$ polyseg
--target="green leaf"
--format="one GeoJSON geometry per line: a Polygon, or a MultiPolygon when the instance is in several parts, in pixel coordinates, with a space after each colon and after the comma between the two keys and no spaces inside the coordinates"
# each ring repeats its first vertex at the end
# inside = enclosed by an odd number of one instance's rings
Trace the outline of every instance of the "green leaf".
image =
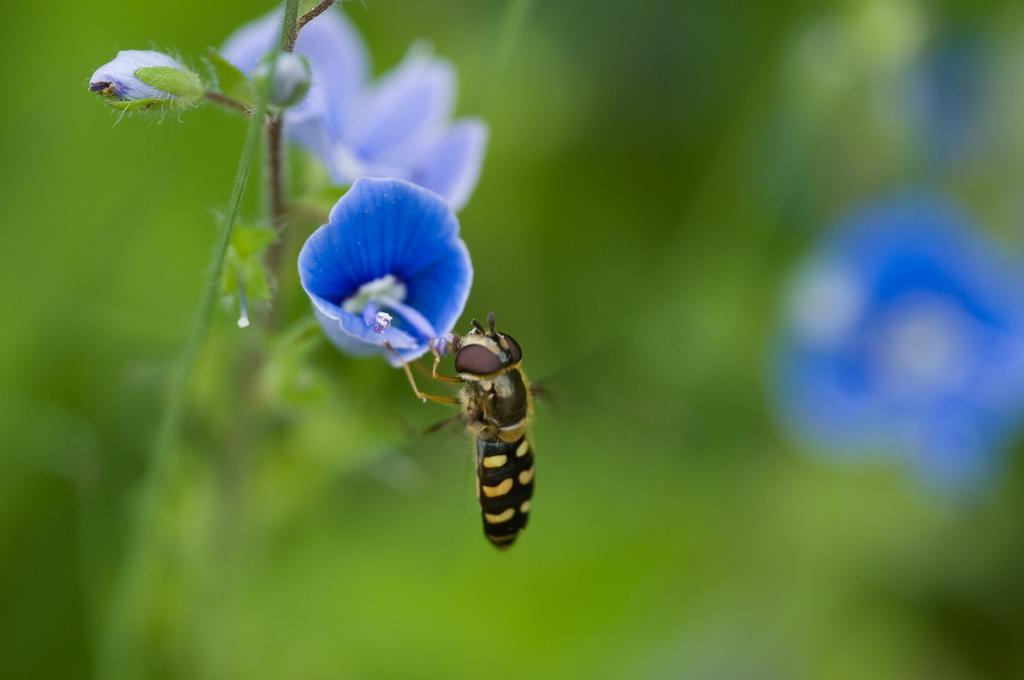
{"type": "Polygon", "coordinates": [[[240,285],[244,285],[246,294],[250,301],[269,301],[272,297],[272,289],[270,283],[270,278],[262,258],[256,258],[249,260],[243,260],[230,254],[225,258],[220,287],[220,294],[230,306],[239,290],[240,285]]]}
{"type": "Polygon", "coordinates": [[[249,106],[255,105],[257,98],[257,92],[252,82],[248,77],[216,51],[211,50],[206,57],[215,78],[220,92],[225,95],[233,98],[249,106]]]}
{"type": "Polygon", "coordinates": [[[248,225],[238,224],[232,234],[221,281],[221,295],[232,297],[236,294],[240,283],[245,285],[246,293],[250,300],[263,301],[271,299],[272,293],[269,276],[263,258],[264,251],[277,239],[277,233],[269,227],[261,225],[248,225]]]}
{"type": "Polygon", "coordinates": [[[232,236],[231,247],[242,259],[249,259],[259,255],[272,243],[276,240],[277,234],[274,229],[263,225],[252,226],[239,224],[232,236]]]}
{"type": "Polygon", "coordinates": [[[258,301],[268,301],[272,299],[272,290],[270,284],[270,276],[263,260],[261,258],[248,261],[244,269],[245,280],[250,299],[258,301]]]}
{"type": "Polygon", "coordinates": [[[148,111],[156,109],[172,109],[176,107],[175,99],[147,98],[149,99],[127,100],[121,100],[109,99],[105,102],[111,107],[123,111],[148,111]]]}
{"type": "Polygon", "coordinates": [[[203,96],[205,91],[201,79],[194,73],[173,67],[160,66],[138,68],[135,72],[135,76],[150,86],[185,100],[197,100],[203,96]]]}

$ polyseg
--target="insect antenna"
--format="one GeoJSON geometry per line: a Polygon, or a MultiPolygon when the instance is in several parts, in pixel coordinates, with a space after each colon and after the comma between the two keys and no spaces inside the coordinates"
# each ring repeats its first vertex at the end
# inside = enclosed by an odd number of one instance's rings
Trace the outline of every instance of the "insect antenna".
{"type": "Polygon", "coordinates": [[[475,329],[481,333],[486,333],[486,332],[482,325],[475,319],[475,318],[471,320],[471,323],[475,329]]]}
{"type": "Polygon", "coordinates": [[[494,312],[489,312],[487,317],[488,327],[488,335],[494,335],[496,318],[494,312]]]}

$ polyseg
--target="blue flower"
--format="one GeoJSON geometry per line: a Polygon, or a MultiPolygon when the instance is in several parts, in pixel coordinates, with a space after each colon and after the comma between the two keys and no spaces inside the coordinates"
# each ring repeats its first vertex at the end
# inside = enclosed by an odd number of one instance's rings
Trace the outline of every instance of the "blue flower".
{"type": "Polygon", "coordinates": [[[328,223],[316,230],[305,243],[299,255],[298,266],[302,286],[313,302],[315,313],[330,340],[341,349],[354,355],[385,354],[387,344],[408,361],[424,354],[430,340],[449,334],[465,306],[472,280],[472,268],[467,248],[459,236],[459,224],[447,203],[435,194],[404,180],[362,178],[357,181],[332,209],[328,223]]]}
{"type": "Polygon", "coordinates": [[[115,59],[97,69],[90,79],[89,90],[110,99],[120,101],[134,101],[156,99],[173,99],[175,95],[157,88],[139,79],[136,73],[139,69],[150,67],[168,67],[187,72],[184,66],[167,54],[150,50],[120,50],[115,59]]]}
{"type": "Polygon", "coordinates": [[[819,450],[853,456],[867,452],[890,452],[905,456],[923,478],[940,487],[965,487],[984,479],[1013,431],[1024,404],[1024,288],[995,248],[951,206],[922,196],[873,204],[842,223],[801,268],[790,291],[784,331],[776,366],[776,385],[785,423],[819,450]]]}
{"type": "MultiPolygon", "coordinates": [[[[457,211],[467,202],[478,181],[488,134],[485,124],[474,117],[451,121],[456,93],[456,77],[450,64],[415,46],[398,67],[372,84],[368,78],[368,58],[360,37],[341,12],[329,10],[302,28],[295,50],[309,59],[314,81],[304,101],[286,113],[285,124],[287,135],[320,159],[338,185],[346,185],[361,177],[395,177],[409,180],[442,196],[457,211]]],[[[277,40],[278,14],[271,14],[241,28],[226,41],[222,54],[243,71],[251,73],[277,40]]]]}

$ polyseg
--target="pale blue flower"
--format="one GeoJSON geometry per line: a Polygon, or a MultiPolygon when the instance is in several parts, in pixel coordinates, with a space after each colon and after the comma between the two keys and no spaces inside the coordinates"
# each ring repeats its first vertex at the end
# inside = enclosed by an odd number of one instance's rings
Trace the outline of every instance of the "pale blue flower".
{"type": "MultiPolygon", "coordinates": [[[[478,181],[488,136],[486,124],[474,117],[452,121],[457,81],[449,62],[435,57],[422,47],[413,47],[399,66],[372,83],[368,77],[368,59],[361,38],[340,11],[327,11],[302,29],[295,50],[309,59],[313,74],[313,84],[305,100],[285,114],[287,135],[320,159],[339,185],[349,184],[359,177],[394,177],[409,180],[442,196],[457,211],[467,202],[478,181]]],[[[239,29],[224,43],[223,55],[244,71],[251,72],[277,40],[278,16],[276,12],[239,29]]]]}
{"type": "Polygon", "coordinates": [[[1024,289],[1016,269],[954,208],[934,198],[914,197],[870,205],[843,222],[808,259],[796,277],[789,295],[775,381],[785,423],[817,450],[852,457],[872,451],[903,454],[926,480],[941,486],[967,486],[985,478],[1024,414],[1024,289]]]}
{"type": "Polygon", "coordinates": [[[332,209],[328,222],[315,231],[305,243],[297,260],[301,283],[313,303],[315,312],[329,339],[342,350],[357,355],[388,353],[387,344],[408,361],[424,354],[432,340],[449,334],[465,307],[473,276],[468,250],[459,236],[459,224],[449,205],[436,194],[402,179],[358,179],[332,209]]]}

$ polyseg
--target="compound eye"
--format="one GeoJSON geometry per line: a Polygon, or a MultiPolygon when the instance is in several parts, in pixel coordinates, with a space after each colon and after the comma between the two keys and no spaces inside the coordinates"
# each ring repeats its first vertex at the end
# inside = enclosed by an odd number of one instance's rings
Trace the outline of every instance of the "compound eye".
{"type": "Polygon", "coordinates": [[[510,360],[510,364],[516,363],[522,360],[522,351],[517,341],[511,336],[507,334],[502,334],[508,345],[510,360]]]}
{"type": "Polygon", "coordinates": [[[500,358],[495,354],[482,345],[468,345],[460,349],[456,355],[455,362],[455,368],[457,372],[478,375],[487,375],[499,371],[502,367],[500,358]]]}

